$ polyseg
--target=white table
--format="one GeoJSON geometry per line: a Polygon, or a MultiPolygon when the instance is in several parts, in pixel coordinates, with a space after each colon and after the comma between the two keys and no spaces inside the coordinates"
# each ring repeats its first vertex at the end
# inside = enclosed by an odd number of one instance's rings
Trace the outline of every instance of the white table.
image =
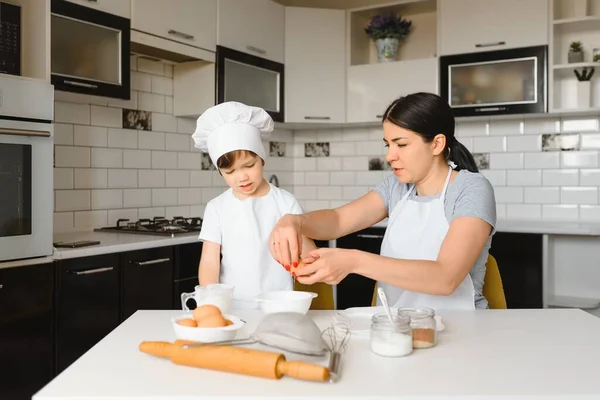
{"type": "MultiPolygon", "coordinates": [[[[335,384],[300,381],[289,378],[273,380],[175,365],[168,360],[157,358],[138,352],[138,344],[144,340],[176,340],[169,321],[171,316],[178,315],[181,311],[138,311],[34,396],[33,400],[75,399],[88,400],[146,399],[159,400],[279,398],[312,399],[340,396],[344,398],[459,399],[565,399],[600,398],[599,368],[600,360],[600,319],[576,309],[544,309],[540,310],[493,310],[445,313],[443,317],[446,329],[439,334],[438,346],[427,350],[419,350],[404,358],[384,358],[371,354],[367,338],[353,337],[342,360],[341,381],[335,384]]],[[[239,336],[254,330],[262,315],[258,310],[235,313],[249,322],[239,336]]],[[[332,311],[309,312],[322,329],[331,322],[332,311]]]]}

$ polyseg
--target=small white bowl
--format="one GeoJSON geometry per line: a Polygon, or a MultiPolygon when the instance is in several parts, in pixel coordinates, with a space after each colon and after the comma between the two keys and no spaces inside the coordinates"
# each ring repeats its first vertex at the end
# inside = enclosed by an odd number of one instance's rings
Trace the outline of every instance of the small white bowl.
{"type": "Polygon", "coordinates": [[[215,342],[235,339],[238,330],[244,326],[245,322],[236,316],[224,314],[223,317],[230,320],[233,324],[225,327],[213,327],[209,328],[197,327],[191,327],[179,325],[176,321],[183,319],[194,319],[191,313],[171,318],[173,326],[176,336],[180,339],[201,342],[215,342]]]}
{"type": "Polygon", "coordinates": [[[317,297],[318,293],[299,291],[274,291],[261,294],[254,299],[259,303],[260,308],[264,313],[289,312],[295,312],[303,314],[306,314],[310,308],[313,298],[317,297]]]}

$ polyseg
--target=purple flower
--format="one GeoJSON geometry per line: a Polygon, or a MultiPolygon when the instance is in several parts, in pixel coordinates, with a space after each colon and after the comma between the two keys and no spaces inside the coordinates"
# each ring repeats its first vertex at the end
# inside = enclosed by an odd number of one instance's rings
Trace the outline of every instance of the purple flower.
{"type": "Polygon", "coordinates": [[[402,18],[402,17],[393,13],[387,13],[373,17],[369,25],[365,28],[365,32],[374,40],[386,38],[393,38],[401,40],[410,32],[412,22],[402,18]]]}

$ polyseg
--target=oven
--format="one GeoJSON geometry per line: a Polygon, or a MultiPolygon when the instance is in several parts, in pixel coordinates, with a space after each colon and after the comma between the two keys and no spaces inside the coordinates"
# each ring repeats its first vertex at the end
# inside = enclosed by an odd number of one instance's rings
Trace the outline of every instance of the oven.
{"type": "Polygon", "coordinates": [[[47,256],[52,254],[53,212],[53,107],[54,93],[52,85],[35,80],[8,77],[8,75],[0,75],[0,261],[47,256]]]}

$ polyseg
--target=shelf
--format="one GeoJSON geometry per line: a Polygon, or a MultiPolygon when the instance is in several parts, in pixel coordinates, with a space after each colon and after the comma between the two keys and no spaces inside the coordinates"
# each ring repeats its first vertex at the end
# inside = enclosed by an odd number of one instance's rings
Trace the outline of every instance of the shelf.
{"type": "Polygon", "coordinates": [[[600,66],[600,63],[596,62],[584,62],[580,63],[571,63],[554,65],[552,68],[555,70],[567,69],[571,69],[587,67],[596,67],[600,66]]]}
{"type": "Polygon", "coordinates": [[[374,16],[390,12],[395,13],[412,22],[411,32],[404,42],[400,43],[397,60],[400,61],[432,58],[437,56],[437,0],[411,0],[398,3],[388,3],[382,6],[349,10],[349,65],[353,66],[378,63],[376,46],[374,41],[368,37],[364,30],[374,16]]]}
{"type": "MultiPolygon", "coordinates": [[[[595,71],[600,74],[600,63],[596,62],[581,62],[583,63],[560,64],[552,66],[553,71],[554,69],[555,76],[559,76],[562,77],[566,75],[574,75],[574,70],[578,70],[580,73],[583,68],[595,68],[599,70],[595,71]]],[[[596,78],[595,74],[592,78],[596,78]]]]}
{"type": "Polygon", "coordinates": [[[600,0],[553,0],[554,8],[554,24],[557,25],[586,23],[598,18],[600,15],[600,0]]]}
{"type": "Polygon", "coordinates": [[[596,16],[586,16],[584,17],[567,18],[563,19],[555,20],[553,22],[554,25],[562,25],[569,24],[573,25],[580,24],[593,24],[597,26],[600,24],[600,17],[596,16]]]}

